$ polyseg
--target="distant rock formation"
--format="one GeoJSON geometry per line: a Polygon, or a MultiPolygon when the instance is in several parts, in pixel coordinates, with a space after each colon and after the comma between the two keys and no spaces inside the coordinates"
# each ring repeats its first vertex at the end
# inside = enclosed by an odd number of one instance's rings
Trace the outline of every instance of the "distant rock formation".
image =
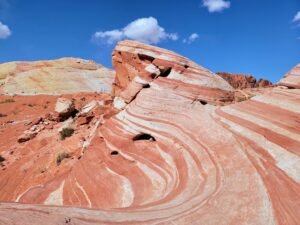
{"type": "MultiPolygon", "coordinates": [[[[132,41],[122,41],[114,48],[113,59],[116,75],[113,85],[113,97],[108,94],[82,93],[59,96],[44,95],[28,96],[0,96],[0,112],[8,116],[0,117],[0,154],[3,159],[0,165],[0,224],[30,225],[77,224],[94,225],[98,224],[141,225],[157,224],[162,225],[229,225],[251,224],[264,225],[274,224],[283,225],[298,225],[300,220],[300,125],[300,90],[294,77],[283,81],[279,87],[234,89],[222,78],[174,52],[132,41]],[[55,119],[55,102],[68,102],[77,111],[68,115],[65,122],[55,119]],[[38,130],[35,137],[19,144],[16,140],[25,130],[38,130]],[[63,133],[63,138],[58,138],[67,122],[72,132],[63,133]],[[237,100],[237,93],[248,98],[237,100]]],[[[250,84],[244,80],[236,87],[241,88],[250,84]]]]}
{"type": "Polygon", "coordinates": [[[217,72],[216,74],[218,75],[228,82],[233,88],[238,89],[255,88],[259,88],[270,87],[272,86],[272,82],[268,81],[269,80],[260,79],[257,81],[255,77],[250,75],[236,74],[225,72],[217,72]]]}
{"type": "Polygon", "coordinates": [[[43,94],[50,95],[69,94],[83,92],[100,92],[111,93],[111,84],[114,78],[114,72],[92,61],[75,58],[63,58],[61,59],[44,61],[28,62],[13,62],[0,64],[0,94],[13,95],[34,95],[43,94]]]}

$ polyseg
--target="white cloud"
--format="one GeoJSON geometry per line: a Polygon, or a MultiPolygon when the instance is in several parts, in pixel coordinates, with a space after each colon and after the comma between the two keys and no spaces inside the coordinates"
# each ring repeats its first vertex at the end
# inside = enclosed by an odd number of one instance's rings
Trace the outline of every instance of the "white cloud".
{"type": "Polygon", "coordinates": [[[8,38],[11,34],[11,32],[8,26],[4,24],[0,21],[0,39],[4,39],[8,38]]]}
{"type": "Polygon", "coordinates": [[[209,12],[213,13],[214,12],[220,12],[224,10],[225,9],[230,8],[231,3],[229,2],[231,1],[219,0],[202,0],[203,6],[203,7],[207,7],[209,12]]]}
{"type": "Polygon", "coordinates": [[[187,38],[183,39],[183,43],[185,43],[189,44],[193,42],[200,37],[199,36],[197,33],[193,33],[187,38]]]}
{"type": "Polygon", "coordinates": [[[120,40],[125,39],[129,39],[138,41],[143,42],[149,44],[156,44],[163,40],[169,39],[174,41],[179,39],[177,33],[167,33],[163,27],[159,26],[157,19],[152,17],[147,18],[141,18],[133,21],[123,28],[122,29],[118,29],[107,31],[102,31],[96,32],[93,36],[93,40],[98,43],[112,44],[120,40]]]}
{"type": "Polygon", "coordinates": [[[300,21],[300,10],[295,16],[293,20],[293,22],[295,22],[300,21]]]}
{"type": "Polygon", "coordinates": [[[109,31],[101,32],[96,32],[93,36],[94,39],[108,44],[112,44],[122,39],[124,36],[123,32],[122,32],[119,30],[113,30],[109,31]]]}

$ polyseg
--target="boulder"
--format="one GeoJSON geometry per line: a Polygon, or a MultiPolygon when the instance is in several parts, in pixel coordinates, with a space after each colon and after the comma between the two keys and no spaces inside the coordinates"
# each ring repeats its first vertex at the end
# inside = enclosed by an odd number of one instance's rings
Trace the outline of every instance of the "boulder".
{"type": "Polygon", "coordinates": [[[59,121],[62,121],[66,119],[72,115],[75,111],[75,105],[74,100],[72,100],[61,97],[62,98],[58,98],[55,106],[55,110],[56,116],[59,121]]]}

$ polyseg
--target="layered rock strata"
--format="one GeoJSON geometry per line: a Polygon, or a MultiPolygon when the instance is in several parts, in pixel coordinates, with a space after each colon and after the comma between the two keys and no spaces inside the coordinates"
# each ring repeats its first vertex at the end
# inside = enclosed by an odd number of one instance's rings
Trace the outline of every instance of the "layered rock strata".
{"type": "Polygon", "coordinates": [[[298,64],[279,81],[279,85],[281,85],[285,86],[289,88],[295,88],[299,89],[300,87],[300,64],[298,64]]]}
{"type": "Polygon", "coordinates": [[[203,101],[215,105],[222,105],[227,104],[233,101],[233,88],[225,81],[221,77],[217,76],[208,70],[196,64],[190,60],[171,51],[147,45],[132,41],[123,41],[118,43],[113,53],[113,64],[116,71],[116,76],[113,93],[117,96],[116,101],[116,106],[121,108],[132,101],[142,88],[149,88],[154,80],[158,80],[164,86],[172,86],[177,92],[194,101],[203,101]]]}
{"type": "MultiPolygon", "coordinates": [[[[115,97],[114,104],[119,110],[100,109],[92,124],[79,132],[85,137],[84,151],[77,159],[67,158],[57,166],[52,151],[57,152],[63,147],[70,152],[83,146],[78,140],[76,134],[57,145],[52,136],[58,132],[56,127],[52,133],[45,132],[21,146],[16,146],[18,154],[23,154],[18,161],[11,160],[5,149],[1,149],[1,154],[8,159],[5,169],[0,172],[0,201],[13,201],[17,203],[0,203],[0,224],[81,224],[200,224],[252,224],[263,225],[267,224],[296,225],[300,218],[300,152],[300,131],[299,127],[300,115],[300,89],[290,89],[277,86],[268,92],[239,103],[229,104],[233,89],[222,79],[182,57],[175,56],[170,52],[138,43],[129,41],[119,43],[114,54],[116,77],[114,91],[115,97]],[[170,66],[171,70],[167,77],[153,67],[160,69],[170,66]],[[40,165],[48,165],[47,175],[38,169],[40,165]],[[142,59],[134,56],[142,53],[142,59]],[[146,71],[150,66],[152,72],[146,71]],[[30,145],[31,152],[26,151],[30,145]],[[45,140],[50,144],[45,146],[45,140]]],[[[84,115],[86,108],[92,108],[93,102],[81,107],[84,115]]]]}
{"type": "Polygon", "coordinates": [[[92,61],[75,58],[63,58],[61,59],[45,61],[27,62],[13,62],[0,64],[0,94],[11,95],[36,95],[40,94],[49,95],[70,94],[82,92],[100,92],[111,93],[111,84],[114,78],[114,72],[92,61]]]}

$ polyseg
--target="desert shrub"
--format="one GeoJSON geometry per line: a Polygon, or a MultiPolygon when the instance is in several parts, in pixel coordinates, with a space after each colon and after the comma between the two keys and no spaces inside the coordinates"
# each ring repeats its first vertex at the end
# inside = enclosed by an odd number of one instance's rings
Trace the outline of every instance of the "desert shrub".
{"type": "Polygon", "coordinates": [[[74,134],[74,129],[72,128],[63,128],[60,132],[60,139],[63,140],[64,140],[68,137],[72,136],[73,132],[74,134]]]}
{"type": "Polygon", "coordinates": [[[6,99],[1,101],[0,100],[0,104],[11,103],[15,102],[15,100],[13,99],[6,99]]]}
{"type": "Polygon", "coordinates": [[[57,155],[56,160],[56,164],[59,165],[60,165],[62,161],[66,158],[69,158],[71,156],[67,153],[65,152],[61,152],[57,155]]]}
{"type": "Polygon", "coordinates": [[[241,96],[243,97],[238,97],[237,100],[237,102],[247,101],[245,100],[249,99],[245,96],[241,96]]]}
{"type": "Polygon", "coordinates": [[[8,115],[0,113],[0,117],[6,117],[8,115]]]}
{"type": "Polygon", "coordinates": [[[15,109],[11,112],[15,115],[18,115],[20,111],[19,109],[15,109]]]}

